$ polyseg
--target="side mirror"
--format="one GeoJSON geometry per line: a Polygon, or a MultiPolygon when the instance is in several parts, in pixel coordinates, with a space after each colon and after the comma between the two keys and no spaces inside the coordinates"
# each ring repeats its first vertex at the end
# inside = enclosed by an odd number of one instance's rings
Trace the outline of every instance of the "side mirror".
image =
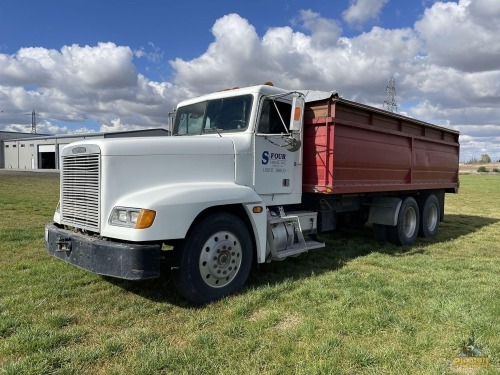
{"type": "Polygon", "coordinates": [[[169,136],[173,135],[174,122],[176,110],[175,108],[173,111],[168,113],[168,123],[167,127],[168,133],[169,136]]]}
{"type": "Polygon", "coordinates": [[[292,110],[290,122],[290,131],[293,132],[300,132],[302,128],[302,124],[304,111],[305,103],[304,99],[301,97],[294,97],[292,103],[292,110]]]}

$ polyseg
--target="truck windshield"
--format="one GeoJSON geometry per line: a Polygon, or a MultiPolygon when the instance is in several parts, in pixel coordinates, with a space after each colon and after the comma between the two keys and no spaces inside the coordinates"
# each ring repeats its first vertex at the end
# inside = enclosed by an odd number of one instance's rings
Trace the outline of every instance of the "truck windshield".
{"type": "Polygon", "coordinates": [[[174,124],[173,135],[190,135],[217,132],[215,133],[244,131],[248,126],[251,110],[253,97],[249,95],[219,99],[217,99],[201,102],[178,108],[175,118],[174,124]]]}

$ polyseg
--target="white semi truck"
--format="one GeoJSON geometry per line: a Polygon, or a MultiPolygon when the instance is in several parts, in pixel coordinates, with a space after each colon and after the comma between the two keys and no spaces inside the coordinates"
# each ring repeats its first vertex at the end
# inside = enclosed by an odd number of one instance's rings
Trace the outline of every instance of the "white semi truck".
{"type": "Polygon", "coordinates": [[[53,256],[94,273],[132,280],[159,277],[162,251],[173,251],[172,275],[181,293],[193,303],[203,303],[234,293],[245,284],[253,264],[279,260],[325,246],[317,237],[316,233],[335,230],[340,220],[360,223],[371,222],[377,239],[404,245],[413,243],[418,234],[425,237],[433,237],[444,215],[444,192],[456,192],[458,187],[458,133],[450,130],[343,99],[334,93],[283,90],[268,84],[217,92],[182,102],[177,106],[172,123],[172,137],[88,140],[67,145],[61,152],[60,200],[52,222],[45,227],[46,248],[53,256]]]}

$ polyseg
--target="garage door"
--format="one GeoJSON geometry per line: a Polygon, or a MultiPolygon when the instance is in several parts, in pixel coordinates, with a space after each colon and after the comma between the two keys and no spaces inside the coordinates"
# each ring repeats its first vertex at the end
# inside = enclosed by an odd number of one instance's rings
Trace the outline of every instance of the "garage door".
{"type": "Polygon", "coordinates": [[[55,152],[55,145],[40,145],[39,144],[38,149],[40,153],[49,152],[55,152]]]}

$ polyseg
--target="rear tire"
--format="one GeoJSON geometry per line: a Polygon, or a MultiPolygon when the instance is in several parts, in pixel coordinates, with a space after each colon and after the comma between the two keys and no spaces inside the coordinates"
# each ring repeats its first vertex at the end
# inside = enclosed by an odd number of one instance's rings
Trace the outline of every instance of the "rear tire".
{"type": "Polygon", "coordinates": [[[398,216],[397,225],[388,227],[388,232],[391,242],[397,245],[411,245],[415,240],[419,232],[419,228],[420,218],[418,205],[414,198],[408,196],[402,203],[398,216]]]}
{"type": "Polygon", "coordinates": [[[419,234],[421,237],[428,238],[432,238],[437,234],[440,220],[440,207],[438,199],[435,195],[431,194],[426,198],[424,203],[421,207],[420,214],[421,217],[419,234]]]}
{"type": "Polygon", "coordinates": [[[174,281],[179,290],[187,299],[196,304],[203,304],[234,293],[243,287],[248,278],[252,265],[253,255],[251,238],[247,228],[240,218],[232,214],[226,213],[216,213],[203,219],[190,230],[184,242],[175,249],[174,264],[172,271],[174,281]]]}

